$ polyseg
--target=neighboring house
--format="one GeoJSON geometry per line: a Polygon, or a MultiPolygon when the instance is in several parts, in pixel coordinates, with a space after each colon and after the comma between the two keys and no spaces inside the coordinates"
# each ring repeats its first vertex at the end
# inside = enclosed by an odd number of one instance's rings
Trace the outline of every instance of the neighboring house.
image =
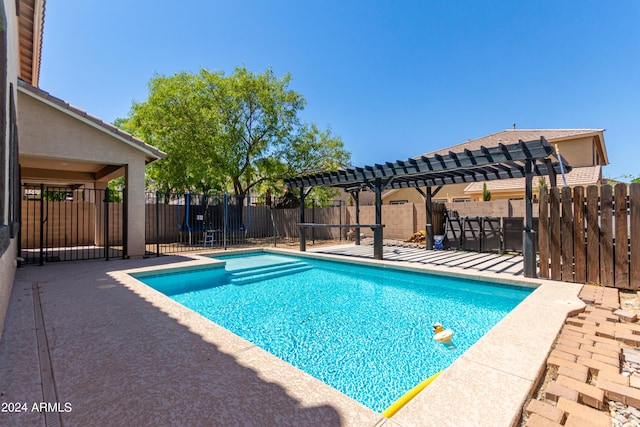
{"type": "MultiPolygon", "coordinates": [[[[375,205],[375,194],[371,191],[361,191],[359,194],[359,205],[363,206],[375,205]]],[[[342,191],[332,200],[341,200],[345,205],[350,206],[355,206],[355,201],[351,195],[351,194],[347,192],[342,191]]]]}
{"type": "MultiPolygon", "coordinates": [[[[602,167],[608,164],[608,159],[603,135],[604,129],[546,129],[526,130],[514,129],[499,132],[450,147],[424,154],[424,156],[442,155],[452,152],[458,153],[466,150],[477,150],[481,147],[492,147],[501,144],[506,145],[516,143],[520,140],[525,141],[535,140],[544,137],[548,142],[557,147],[561,155],[573,169],[565,174],[568,187],[576,186],[599,185],[602,181],[602,167]]],[[[482,201],[483,182],[445,185],[432,199],[436,202],[455,202],[482,201]]],[[[515,178],[490,181],[486,182],[487,188],[491,193],[491,199],[509,199],[513,200],[524,199],[524,178],[515,178]]],[[[415,189],[400,189],[388,191],[382,195],[383,204],[415,203],[420,204],[424,203],[424,199],[415,189]]],[[[536,197],[538,182],[534,181],[534,197],[536,197]]],[[[558,186],[562,185],[562,177],[558,175],[557,180],[558,186]]],[[[546,185],[549,186],[549,178],[545,177],[546,185]]]]}
{"type": "Polygon", "coordinates": [[[44,24],[45,0],[2,0],[0,11],[0,130],[2,134],[0,138],[0,335],[2,330],[17,264],[17,252],[20,229],[21,184],[26,183],[98,189],[105,189],[109,180],[125,175],[127,238],[126,257],[142,257],[145,252],[145,191],[144,180],[146,164],[165,157],[165,153],[40,89],[39,82],[42,39],[44,24]]]}

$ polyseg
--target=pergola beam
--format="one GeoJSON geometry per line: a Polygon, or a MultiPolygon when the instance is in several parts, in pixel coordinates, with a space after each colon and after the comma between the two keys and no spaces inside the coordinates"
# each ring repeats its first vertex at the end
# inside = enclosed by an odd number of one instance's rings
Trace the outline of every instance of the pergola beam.
{"type": "MultiPolygon", "coordinates": [[[[397,175],[387,187],[394,189],[444,185],[458,183],[466,183],[486,181],[500,179],[521,178],[525,177],[524,168],[519,167],[512,169],[504,165],[491,165],[474,168],[469,170],[465,174],[459,171],[449,172],[432,173],[427,175],[397,175]]],[[[357,184],[360,181],[336,182],[328,183],[320,181],[314,178],[309,179],[305,177],[301,184],[303,187],[312,186],[329,186],[347,188],[357,184]]],[[[539,176],[544,175],[551,175],[546,165],[539,163],[534,168],[534,173],[539,176]]],[[[558,164],[554,164],[551,170],[556,174],[560,173],[558,164]]],[[[294,189],[301,185],[292,185],[294,189]]]]}
{"type": "MultiPolygon", "coordinates": [[[[466,150],[460,153],[451,152],[446,155],[436,155],[403,161],[389,162],[372,166],[348,168],[328,173],[314,174],[286,179],[285,182],[292,188],[318,186],[348,187],[359,182],[372,182],[377,178],[395,178],[388,188],[408,188],[417,186],[402,183],[423,181],[426,186],[442,185],[496,179],[517,178],[525,176],[524,163],[531,159],[540,161],[533,170],[538,175],[546,175],[560,172],[559,163],[543,162],[555,150],[543,137],[539,140],[518,143],[506,146],[502,144],[491,148],[484,147],[474,151],[466,150]]],[[[570,170],[569,164],[564,168],[570,170]]]]}
{"type": "MultiPolygon", "coordinates": [[[[538,140],[505,145],[501,143],[493,147],[481,146],[479,150],[465,150],[458,153],[450,151],[445,155],[422,156],[404,161],[388,162],[371,166],[347,168],[327,173],[312,174],[285,179],[285,183],[291,188],[305,189],[320,185],[342,188],[348,191],[366,186],[376,193],[376,223],[378,227],[374,228],[374,257],[382,260],[382,209],[381,194],[384,189],[416,188],[425,198],[425,205],[427,216],[427,248],[431,247],[433,243],[432,214],[432,198],[442,186],[451,184],[488,181],[500,179],[525,178],[526,214],[523,240],[525,263],[525,276],[535,275],[535,267],[534,237],[532,229],[532,176],[549,175],[553,185],[557,173],[560,173],[560,163],[551,161],[550,156],[555,156],[555,149],[542,137],[538,140]],[[426,187],[426,192],[421,191],[418,187],[426,187]],[[439,187],[436,191],[432,193],[432,187],[439,187]]],[[[561,158],[566,172],[571,169],[564,158],[561,158]]],[[[303,209],[301,207],[301,222],[304,222],[303,209]]]]}

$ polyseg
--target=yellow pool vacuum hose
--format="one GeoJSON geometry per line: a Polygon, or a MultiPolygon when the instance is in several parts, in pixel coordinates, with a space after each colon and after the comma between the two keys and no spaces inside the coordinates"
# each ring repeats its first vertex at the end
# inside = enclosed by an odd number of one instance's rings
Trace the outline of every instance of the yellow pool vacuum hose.
{"type": "Polygon", "coordinates": [[[406,393],[400,398],[386,409],[382,414],[384,417],[389,418],[391,417],[412,399],[421,391],[425,388],[439,376],[443,371],[441,371],[425,380],[406,393]]]}

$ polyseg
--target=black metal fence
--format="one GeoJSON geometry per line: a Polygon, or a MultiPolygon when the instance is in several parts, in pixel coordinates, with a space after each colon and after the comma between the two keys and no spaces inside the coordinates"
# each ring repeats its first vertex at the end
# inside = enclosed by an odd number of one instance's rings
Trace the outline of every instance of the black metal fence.
{"type": "MultiPolygon", "coordinates": [[[[225,193],[211,195],[188,193],[184,194],[155,192],[146,194],[146,225],[145,236],[147,255],[153,255],[200,250],[207,248],[226,249],[230,247],[246,247],[272,245],[297,245],[299,236],[300,208],[296,207],[282,209],[276,208],[270,203],[265,203],[264,199],[249,195],[240,197],[225,193]]],[[[337,201],[330,207],[317,207],[315,201],[305,212],[306,221],[317,222],[342,223],[346,217],[344,203],[337,201]]],[[[337,230],[315,230],[311,240],[338,240],[343,238],[337,230]]]]}
{"type": "MultiPolygon", "coordinates": [[[[445,217],[446,231],[444,247],[450,249],[460,249],[481,252],[523,252],[523,240],[524,218],[520,217],[465,216],[461,217],[454,211],[448,211],[445,217]]],[[[533,229],[537,234],[538,226],[538,218],[533,218],[533,229]]],[[[536,241],[535,249],[537,252],[538,246],[536,241]]]]}
{"type": "MultiPolygon", "coordinates": [[[[509,218],[503,218],[503,230],[504,252],[522,252],[523,248],[523,240],[524,218],[520,217],[513,217],[509,218]]],[[[532,228],[536,234],[538,232],[539,221],[537,217],[533,219],[532,228]]],[[[535,251],[538,252],[538,241],[537,238],[534,242],[535,251]]]]}
{"type": "Polygon", "coordinates": [[[71,187],[55,187],[42,185],[22,185],[21,220],[21,229],[18,252],[24,263],[42,265],[47,262],[94,259],[122,258],[126,256],[125,209],[125,195],[120,191],[71,187]]]}

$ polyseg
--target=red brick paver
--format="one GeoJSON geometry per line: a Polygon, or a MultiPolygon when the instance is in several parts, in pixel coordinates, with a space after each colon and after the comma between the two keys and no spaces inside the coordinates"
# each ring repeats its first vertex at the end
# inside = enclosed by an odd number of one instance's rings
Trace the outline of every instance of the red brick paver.
{"type": "Polygon", "coordinates": [[[572,378],[561,375],[559,375],[556,381],[557,383],[566,387],[579,393],[579,397],[581,402],[597,409],[603,409],[604,394],[605,394],[603,390],[594,386],[581,381],[576,380],[572,378]]]}
{"type": "Polygon", "coordinates": [[[587,427],[612,426],[612,420],[609,410],[609,400],[640,408],[640,376],[621,375],[622,362],[640,363],[640,352],[629,347],[640,347],[640,323],[636,314],[620,308],[620,297],[618,289],[585,285],[579,296],[588,305],[583,312],[567,319],[547,360],[547,377],[551,381],[545,381],[537,392],[537,397],[529,402],[523,412],[527,426],[561,425],[565,427],[587,427]]]}
{"type": "Polygon", "coordinates": [[[535,413],[552,421],[553,422],[560,424],[565,420],[565,413],[560,409],[550,404],[537,400],[531,400],[526,408],[526,412],[531,415],[535,413]]]}
{"type": "Polygon", "coordinates": [[[557,407],[567,413],[568,417],[573,416],[588,420],[592,420],[595,424],[593,425],[600,425],[609,427],[611,423],[610,417],[607,413],[603,412],[564,398],[560,398],[557,407]]]}
{"type": "Polygon", "coordinates": [[[551,401],[556,402],[560,399],[558,398],[563,398],[568,400],[577,401],[579,397],[579,392],[564,385],[560,384],[556,382],[551,382],[547,387],[545,393],[545,398],[551,401]]]}
{"type": "Polygon", "coordinates": [[[562,366],[558,368],[558,376],[563,375],[580,381],[586,383],[588,379],[589,373],[588,368],[582,365],[575,364],[575,368],[568,367],[566,366],[562,366]]]}
{"type": "Polygon", "coordinates": [[[542,416],[538,414],[534,413],[527,419],[526,427],[561,427],[562,425],[542,416]]]}

